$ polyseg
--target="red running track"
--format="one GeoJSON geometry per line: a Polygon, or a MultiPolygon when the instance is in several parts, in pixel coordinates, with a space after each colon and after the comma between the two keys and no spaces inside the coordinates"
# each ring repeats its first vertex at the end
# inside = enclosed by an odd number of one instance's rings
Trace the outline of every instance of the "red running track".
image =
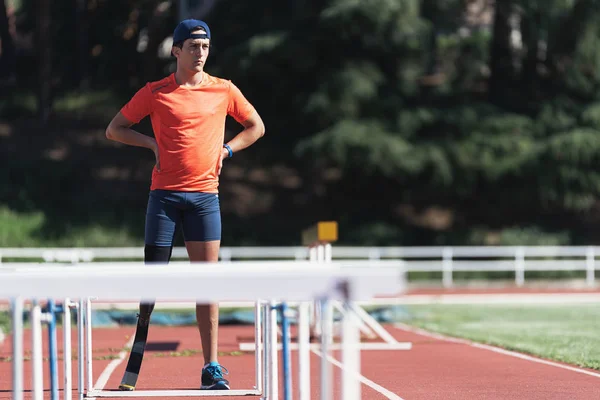
{"type": "MultiPolygon", "coordinates": [[[[569,370],[472,346],[463,341],[450,341],[397,328],[393,326],[385,326],[399,341],[413,341],[413,349],[409,351],[363,351],[362,356],[362,399],[370,400],[391,398],[409,400],[473,400],[477,399],[546,400],[586,400],[600,398],[600,373],[581,369],[569,370]]],[[[203,356],[198,352],[199,336],[195,327],[150,327],[149,346],[138,384],[138,389],[198,389],[203,356]],[[171,350],[178,352],[173,355],[169,354],[171,350]]],[[[254,383],[254,354],[238,354],[239,338],[253,336],[253,327],[223,326],[221,330],[220,362],[230,370],[229,378],[234,389],[249,389],[254,383]]],[[[95,382],[118,354],[134,332],[132,327],[120,328],[94,328],[93,370],[95,382]]],[[[0,348],[0,399],[11,399],[11,363],[5,358],[10,356],[11,340],[6,340],[0,348]]],[[[311,358],[312,399],[319,399],[319,357],[313,354],[311,358]]],[[[109,377],[105,389],[117,388],[127,360],[123,360],[109,377]]],[[[26,389],[30,387],[30,362],[25,361],[26,389]]],[[[339,368],[334,366],[334,382],[339,381],[339,368]]],[[[28,330],[25,336],[25,347],[29,348],[30,339],[28,330]]],[[[73,382],[77,383],[77,371],[74,363],[73,382]]],[[[334,398],[339,398],[339,388],[336,383],[334,398]]],[[[45,398],[50,398],[47,380],[45,398]]],[[[340,355],[335,351],[333,355],[339,361],[340,355]]],[[[60,376],[62,380],[62,364],[59,364],[60,376]]],[[[58,335],[61,349],[61,335],[58,335]]],[[[46,365],[45,379],[48,374],[46,365]]],[[[73,349],[76,356],[76,344],[73,349]]],[[[25,398],[31,398],[28,392],[25,398]]]]}

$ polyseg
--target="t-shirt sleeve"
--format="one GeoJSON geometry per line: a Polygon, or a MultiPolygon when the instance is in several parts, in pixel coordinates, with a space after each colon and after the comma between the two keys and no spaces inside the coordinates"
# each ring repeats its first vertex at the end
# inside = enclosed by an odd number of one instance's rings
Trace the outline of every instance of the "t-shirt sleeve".
{"type": "Polygon", "coordinates": [[[145,86],[138,90],[138,92],[133,96],[129,102],[124,105],[120,111],[127,119],[134,123],[137,123],[152,112],[152,93],[149,84],[146,84],[145,86]]]}
{"type": "Polygon", "coordinates": [[[251,116],[255,109],[254,108],[241,92],[233,83],[229,82],[230,86],[229,93],[229,101],[228,105],[227,114],[233,117],[236,121],[241,123],[246,120],[251,116]]]}

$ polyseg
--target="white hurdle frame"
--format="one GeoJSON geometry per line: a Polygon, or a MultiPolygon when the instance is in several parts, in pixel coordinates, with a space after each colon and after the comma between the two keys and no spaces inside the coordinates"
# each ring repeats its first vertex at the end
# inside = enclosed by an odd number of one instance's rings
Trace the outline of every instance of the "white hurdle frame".
{"type": "Polygon", "coordinates": [[[298,391],[298,400],[310,400],[310,316],[310,304],[306,302],[301,302],[298,307],[298,391]]]}
{"type": "Polygon", "coordinates": [[[277,315],[276,302],[273,300],[266,305],[267,309],[269,331],[267,337],[269,344],[268,358],[266,362],[269,366],[269,371],[270,373],[267,377],[269,384],[269,397],[265,397],[265,399],[279,399],[278,368],[278,340],[277,315]]]}
{"type": "Polygon", "coordinates": [[[262,328],[263,322],[261,304],[262,304],[260,300],[258,300],[255,305],[255,342],[256,346],[255,355],[255,382],[256,384],[254,388],[262,394],[264,385],[262,381],[263,378],[262,363],[263,358],[262,349],[264,341],[263,342],[262,335],[263,330],[262,328]]]}
{"type": "Polygon", "coordinates": [[[79,308],[77,303],[73,302],[68,298],[65,298],[63,305],[63,377],[64,399],[67,400],[72,400],[72,352],[71,348],[72,344],[71,329],[72,329],[71,318],[71,308],[79,308]]]}
{"type": "MultiPolygon", "coordinates": [[[[34,300],[30,310],[32,355],[31,359],[32,377],[32,400],[44,399],[43,376],[43,352],[42,325],[49,317],[43,314],[40,305],[34,300]]],[[[23,339],[22,335],[23,325],[23,299],[19,297],[13,301],[12,319],[13,323],[13,399],[22,400],[23,396],[23,339]]],[[[65,298],[63,308],[63,399],[72,400],[72,382],[71,321],[71,313],[70,308],[77,308],[77,304],[73,303],[65,298]]]]}
{"type": "MultiPolygon", "coordinates": [[[[328,302],[341,297],[346,305],[352,300],[396,289],[398,284],[405,285],[405,280],[395,270],[370,266],[346,269],[343,265],[328,266],[323,263],[294,263],[276,268],[260,263],[227,267],[218,271],[193,267],[156,267],[149,273],[147,267],[133,263],[115,263],[111,267],[88,265],[47,267],[0,272],[1,278],[7,283],[0,288],[0,296],[17,300],[13,309],[16,316],[20,299],[33,297],[54,298],[62,296],[79,299],[78,326],[78,356],[79,393],[81,397],[107,397],[208,396],[241,395],[235,391],[213,391],[177,390],[143,390],[128,392],[94,390],[90,382],[91,370],[85,367],[91,360],[91,303],[88,296],[90,287],[96,287],[95,294],[102,298],[110,298],[114,296],[132,301],[156,292],[157,288],[165,289],[160,298],[167,300],[180,299],[183,287],[184,296],[196,296],[195,283],[209,279],[214,283],[212,289],[195,297],[198,302],[222,301],[223,288],[230,287],[232,280],[238,279],[237,290],[227,295],[227,301],[246,299],[254,295],[250,288],[270,280],[274,283],[263,285],[262,293],[273,300],[261,303],[263,311],[262,326],[256,328],[263,334],[255,336],[255,349],[260,352],[262,346],[262,369],[256,372],[256,377],[262,377],[262,393],[255,391],[246,394],[262,395],[264,400],[278,400],[277,338],[277,299],[288,299],[306,304],[309,298],[324,300],[328,302]],[[147,285],[133,288],[124,283],[142,277],[147,280],[147,285]],[[346,288],[340,295],[343,284],[346,288]]],[[[345,321],[344,335],[348,338],[342,342],[342,354],[361,346],[351,340],[359,336],[355,317],[345,321]]],[[[22,371],[19,378],[18,357],[14,357],[12,366],[15,372],[14,399],[22,398],[22,371]]],[[[360,371],[360,358],[351,355],[342,357],[348,361],[359,365],[348,365],[349,371],[360,371]]],[[[34,344],[33,365],[43,359],[40,347],[34,344]]],[[[35,318],[35,306],[33,310],[34,330],[41,329],[42,318],[35,318]]],[[[33,387],[43,386],[43,374],[33,374],[36,378],[33,387]]],[[[22,326],[15,336],[15,352],[19,349],[18,341],[22,334],[22,326]]],[[[309,341],[302,341],[302,348],[311,349],[309,341]]],[[[356,379],[348,380],[348,384],[361,385],[356,379]]],[[[332,380],[325,380],[322,386],[330,387],[332,380]]],[[[345,389],[344,393],[350,394],[355,389],[345,389]]],[[[302,323],[302,330],[306,332],[307,323],[302,323]]],[[[344,320],[352,313],[344,313],[344,320]]],[[[70,329],[65,329],[65,335],[69,335],[70,329]]],[[[257,389],[261,384],[260,380],[256,382],[257,389]]],[[[69,299],[64,304],[70,308],[69,299]]],[[[322,357],[329,358],[324,351],[322,357]]],[[[306,366],[298,371],[306,371],[306,366]]]]}
{"type": "MultiPolygon", "coordinates": [[[[140,391],[128,394],[94,390],[92,363],[92,313],[91,298],[87,297],[74,302],[68,298],[64,299],[63,308],[63,395],[65,400],[72,400],[72,335],[71,308],[77,309],[77,347],[78,399],[82,400],[87,397],[136,397],[155,396],[147,391],[140,391]]],[[[255,305],[255,348],[260,350],[255,351],[255,384],[252,390],[246,390],[220,391],[213,393],[206,391],[186,393],[182,395],[204,396],[225,395],[235,396],[244,395],[261,395],[265,400],[264,394],[268,388],[276,387],[272,391],[277,394],[278,379],[276,375],[270,382],[265,371],[266,360],[274,360],[275,364],[271,361],[271,369],[277,371],[277,342],[271,346],[267,346],[268,339],[263,336],[266,332],[274,332],[277,341],[277,325],[276,310],[272,310],[268,316],[276,315],[268,320],[273,326],[267,329],[265,318],[261,315],[271,306],[258,300],[255,305]],[[272,355],[270,351],[274,351],[276,355],[272,355]]],[[[13,341],[13,399],[19,400],[23,399],[23,340],[22,336],[23,324],[22,314],[24,301],[22,297],[18,296],[12,299],[13,341]]],[[[31,310],[32,326],[32,379],[34,383],[32,393],[35,400],[43,398],[43,379],[42,330],[41,325],[43,318],[40,305],[34,305],[31,310]]]]}
{"type": "Polygon", "coordinates": [[[93,362],[92,353],[92,313],[91,298],[88,297],[85,301],[85,317],[84,322],[86,329],[85,347],[86,353],[85,357],[86,369],[87,374],[86,379],[87,384],[86,387],[88,392],[92,391],[94,386],[93,379],[93,375],[92,366],[93,362]]]}
{"type": "Polygon", "coordinates": [[[43,400],[44,393],[43,390],[43,373],[42,340],[42,317],[41,306],[35,301],[30,312],[31,318],[31,329],[32,351],[32,400],[43,400]]]}
{"type": "MultiPolygon", "coordinates": [[[[80,306],[83,305],[85,312],[80,314],[85,315],[78,331],[80,338],[84,337],[84,346],[80,345],[85,351],[85,357],[78,357],[78,368],[81,376],[86,376],[85,385],[80,385],[79,400],[83,400],[87,397],[102,398],[138,397],[173,396],[177,393],[177,397],[192,396],[232,396],[253,395],[260,396],[263,400],[271,399],[263,395],[266,387],[277,397],[278,385],[277,374],[269,380],[265,367],[268,363],[272,371],[277,371],[277,318],[275,309],[275,318],[269,313],[267,318],[261,318],[261,309],[270,310],[270,303],[259,300],[255,303],[255,349],[260,349],[255,351],[255,383],[253,389],[246,389],[223,391],[193,390],[178,391],[166,390],[138,390],[130,392],[118,392],[95,389],[92,377],[92,320],[91,316],[92,306],[91,297],[80,301],[80,306]],[[273,339],[265,336],[269,332],[275,332],[275,345],[266,346],[266,342],[273,339]],[[264,347],[269,350],[264,356],[260,350],[264,347]],[[275,354],[271,354],[273,350],[275,354]]],[[[65,391],[69,387],[65,385],[65,391]]]]}
{"type": "MultiPolygon", "coordinates": [[[[342,378],[342,399],[360,400],[360,383],[356,377],[360,374],[360,349],[372,347],[393,350],[412,350],[412,342],[399,342],[365,311],[353,302],[349,293],[353,288],[346,287],[347,292],[343,302],[337,302],[331,299],[319,299],[310,304],[312,311],[307,313],[309,318],[313,319],[311,328],[316,336],[320,335],[320,376],[321,382],[329,382],[333,379],[332,366],[329,360],[331,350],[341,347],[334,344],[334,307],[338,308],[342,315],[341,331],[343,356],[343,363],[348,365],[343,369],[342,378]],[[371,337],[378,336],[386,342],[382,348],[379,343],[372,343],[376,346],[361,346],[361,331],[366,333],[371,337]]],[[[308,247],[309,261],[316,263],[332,263],[332,243],[338,240],[338,229],[337,222],[331,221],[321,221],[303,231],[302,237],[303,245],[308,247]]],[[[304,338],[305,342],[301,342],[299,334],[298,352],[298,359],[304,362],[299,368],[299,400],[309,400],[310,380],[309,365],[311,345],[308,338],[304,338]]],[[[333,396],[332,390],[325,385],[321,385],[320,400],[332,400],[333,396]]],[[[299,310],[299,318],[303,317],[304,311],[300,303],[299,310]]]]}
{"type": "Polygon", "coordinates": [[[23,352],[24,348],[23,343],[23,337],[22,333],[23,329],[23,298],[19,296],[14,298],[12,304],[12,320],[13,342],[12,354],[13,360],[13,385],[12,400],[23,400],[23,383],[24,367],[23,352]]]}
{"type": "MultiPolygon", "coordinates": [[[[84,299],[79,299],[78,305],[77,322],[78,344],[78,356],[77,360],[78,372],[78,399],[83,400],[85,393],[85,383],[84,379],[85,373],[84,353],[85,339],[85,320],[84,316],[85,308],[85,303],[86,303],[84,299]]],[[[69,388],[65,386],[65,390],[69,390],[69,388]]]]}

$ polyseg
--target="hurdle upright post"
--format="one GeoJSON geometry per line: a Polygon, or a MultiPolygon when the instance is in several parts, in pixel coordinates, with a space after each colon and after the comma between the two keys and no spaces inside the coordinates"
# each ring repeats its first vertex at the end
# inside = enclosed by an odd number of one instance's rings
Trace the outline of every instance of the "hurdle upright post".
{"type": "Polygon", "coordinates": [[[281,315],[282,347],[282,359],[283,381],[283,400],[292,400],[291,386],[292,388],[291,367],[291,352],[289,344],[290,344],[290,335],[289,312],[287,303],[283,300],[278,307],[281,315]]]}
{"type": "Polygon", "coordinates": [[[58,388],[58,352],[57,348],[56,323],[56,313],[57,311],[54,299],[47,299],[47,305],[46,320],[48,327],[48,341],[49,363],[50,377],[51,399],[54,400],[58,400],[59,395],[58,388]]]}
{"type": "Polygon", "coordinates": [[[84,349],[85,331],[84,320],[85,306],[85,302],[83,298],[80,298],[78,302],[77,318],[78,348],[78,358],[77,362],[78,372],[78,400],[84,400],[84,384],[85,364],[84,360],[85,356],[84,349]]]}
{"type": "Polygon", "coordinates": [[[298,329],[298,400],[310,400],[310,334],[309,319],[310,321],[310,304],[306,302],[301,302],[298,307],[298,322],[297,320],[298,329]]]}
{"type": "Polygon", "coordinates": [[[265,391],[266,394],[264,398],[268,400],[274,399],[279,399],[278,361],[278,342],[277,319],[278,312],[276,302],[275,300],[271,300],[267,305],[266,314],[267,331],[265,335],[266,343],[268,341],[266,357],[264,361],[267,366],[267,381],[265,391]]]}
{"type": "Polygon", "coordinates": [[[71,337],[71,311],[70,309],[73,305],[69,298],[65,298],[63,306],[63,373],[64,400],[72,400],[72,353],[71,348],[72,344],[71,337]]]}
{"type": "Polygon", "coordinates": [[[270,342],[271,334],[270,332],[272,328],[270,321],[270,314],[269,309],[270,303],[267,301],[263,301],[261,305],[262,318],[261,319],[263,336],[262,345],[262,365],[263,369],[262,380],[262,395],[261,400],[269,400],[271,395],[270,386],[271,388],[270,374],[274,372],[271,371],[271,366],[269,362],[270,358],[271,346],[270,342]]]}
{"type": "Polygon", "coordinates": [[[85,349],[86,377],[86,383],[87,393],[93,390],[92,351],[92,309],[91,300],[88,296],[85,300],[85,316],[84,320],[85,332],[85,349]]]}
{"type": "Polygon", "coordinates": [[[43,390],[43,371],[42,326],[42,314],[41,307],[35,300],[30,312],[31,328],[32,356],[31,360],[32,374],[32,400],[43,400],[44,395],[43,390]]]}
{"type": "Polygon", "coordinates": [[[263,384],[263,352],[264,340],[262,339],[262,335],[264,331],[262,328],[263,323],[262,310],[261,300],[259,298],[255,304],[255,349],[255,389],[262,394],[264,385],[263,384]]]}
{"type": "Polygon", "coordinates": [[[13,377],[12,400],[23,400],[23,377],[24,373],[23,368],[23,301],[21,297],[17,297],[12,300],[12,321],[13,343],[13,377]]]}
{"type": "Polygon", "coordinates": [[[342,398],[346,400],[361,400],[361,382],[356,378],[360,373],[360,369],[361,357],[359,345],[360,341],[360,332],[357,316],[353,311],[352,304],[353,289],[349,282],[344,282],[339,289],[342,291],[344,299],[343,305],[345,310],[342,321],[342,359],[344,366],[342,373],[342,398]]]}

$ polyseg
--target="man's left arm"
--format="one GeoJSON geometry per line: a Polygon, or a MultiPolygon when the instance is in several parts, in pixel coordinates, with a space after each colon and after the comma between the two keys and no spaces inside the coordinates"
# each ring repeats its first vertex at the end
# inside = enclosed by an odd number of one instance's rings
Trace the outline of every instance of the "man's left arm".
{"type": "MultiPolygon", "coordinates": [[[[265,126],[260,116],[257,111],[253,111],[251,115],[246,120],[239,122],[243,125],[244,129],[233,138],[227,144],[231,149],[232,153],[236,153],[250,146],[265,134],[265,126]]],[[[229,157],[229,150],[224,147],[224,156],[225,158],[229,157]]]]}
{"type": "Polygon", "coordinates": [[[218,170],[218,174],[220,174],[222,168],[223,160],[232,156],[236,153],[250,146],[265,134],[265,126],[258,112],[254,110],[248,118],[240,122],[243,125],[244,129],[233,138],[223,147],[218,170]]]}

